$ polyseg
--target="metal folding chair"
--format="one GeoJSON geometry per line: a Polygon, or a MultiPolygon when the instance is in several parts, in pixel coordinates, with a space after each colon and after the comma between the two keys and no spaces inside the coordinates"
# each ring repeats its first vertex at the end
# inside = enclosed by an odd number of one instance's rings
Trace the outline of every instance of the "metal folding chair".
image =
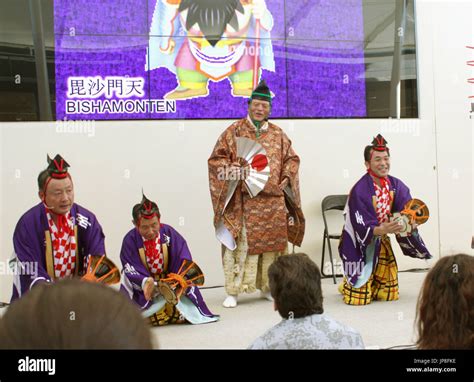
{"type": "Polygon", "coordinates": [[[331,240],[340,240],[341,237],[341,233],[335,234],[330,234],[329,231],[326,216],[326,212],[330,210],[338,210],[343,211],[347,201],[348,195],[329,195],[324,198],[321,205],[324,224],[323,247],[322,251],[321,266],[321,273],[323,278],[332,277],[335,285],[337,283],[336,276],[344,276],[341,274],[335,274],[334,266],[334,262],[332,253],[331,240]],[[324,263],[326,246],[326,242],[327,242],[332,271],[332,275],[328,275],[324,273],[324,263]]]}

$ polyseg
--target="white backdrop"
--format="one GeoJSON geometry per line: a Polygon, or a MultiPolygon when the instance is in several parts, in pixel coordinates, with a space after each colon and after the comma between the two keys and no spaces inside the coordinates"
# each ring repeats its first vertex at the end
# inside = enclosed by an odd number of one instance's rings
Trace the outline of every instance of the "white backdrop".
{"type": "MultiPolygon", "coordinates": [[[[472,174],[472,122],[469,118],[468,96],[471,91],[466,79],[473,76],[466,62],[471,54],[465,45],[474,45],[472,26],[472,5],[470,1],[447,2],[417,1],[417,51],[420,118],[408,120],[286,120],[276,121],[289,135],[301,160],[301,188],[303,208],[307,221],[307,230],[302,250],[319,262],[322,245],[323,224],[320,205],[325,195],[347,193],[355,182],[364,174],[363,149],[379,131],[389,142],[392,158],[391,174],[402,179],[410,188],[413,196],[427,202],[431,212],[431,220],[419,229],[434,257],[459,252],[471,253],[470,244],[473,231],[472,174]]],[[[46,166],[46,154],[61,153],[71,165],[70,171],[75,184],[76,202],[93,211],[105,229],[107,254],[118,263],[122,238],[131,227],[131,207],[141,199],[141,188],[160,206],[162,221],[175,227],[187,240],[194,257],[205,273],[208,286],[223,284],[219,245],[214,235],[207,175],[207,159],[219,135],[233,121],[138,121],[104,122],[71,126],[54,123],[0,123],[1,171],[0,208],[0,272],[4,267],[12,251],[12,235],[16,222],[25,211],[38,202],[36,180],[38,172],[46,166]]],[[[395,244],[400,269],[429,266],[425,261],[403,257],[395,244]]],[[[0,274],[0,302],[9,300],[11,292],[11,275],[0,274]]],[[[335,232],[340,230],[340,220],[334,217],[335,232]]],[[[241,112],[245,114],[245,99],[241,112]]]]}

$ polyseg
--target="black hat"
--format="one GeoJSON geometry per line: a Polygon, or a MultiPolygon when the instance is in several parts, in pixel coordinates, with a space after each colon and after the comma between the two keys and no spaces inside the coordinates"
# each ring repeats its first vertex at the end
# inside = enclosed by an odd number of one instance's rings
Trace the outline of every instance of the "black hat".
{"type": "Polygon", "coordinates": [[[269,88],[266,83],[265,80],[261,80],[257,87],[254,89],[251,95],[251,99],[257,99],[267,101],[271,103],[272,99],[271,93],[269,88]]]}
{"type": "Polygon", "coordinates": [[[372,148],[373,150],[383,152],[381,151],[385,151],[389,148],[385,145],[388,143],[381,134],[379,134],[373,139],[372,144],[372,148]]]}
{"type": "Polygon", "coordinates": [[[62,156],[58,154],[53,158],[55,159],[51,159],[48,154],[47,156],[47,160],[48,164],[47,170],[50,177],[56,179],[63,179],[69,176],[68,172],[68,168],[71,166],[61,157],[62,156]]]}

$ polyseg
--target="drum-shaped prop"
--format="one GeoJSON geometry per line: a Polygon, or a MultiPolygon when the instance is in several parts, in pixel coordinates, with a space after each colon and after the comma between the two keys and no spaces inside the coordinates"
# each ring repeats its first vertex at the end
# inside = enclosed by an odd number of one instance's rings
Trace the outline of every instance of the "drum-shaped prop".
{"type": "Polygon", "coordinates": [[[85,274],[82,276],[82,280],[93,282],[99,282],[110,285],[120,282],[120,271],[111,260],[104,255],[102,256],[93,256],[89,255],[87,258],[85,274]]]}
{"type": "Polygon", "coordinates": [[[204,276],[201,270],[197,264],[190,260],[184,260],[177,273],[169,273],[166,278],[160,280],[157,285],[159,290],[167,302],[174,305],[178,303],[181,296],[192,286],[200,286],[204,284],[204,276]]]}
{"type": "Polygon", "coordinates": [[[401,213],[397,212],[395,212],[390,219],[392,221],[397,221],[400,227],[400,231],[398,233],[399,236],[404,237],[408,236],[408,234],[411,234],[412,230],[412,226],[410,223],[410,217],[406,215],[402,215],[401,213]]]}
{"type": "Polygon", "coordinates": [[[402,215],[407,215],[410,219],[411,224],[415,223],[418,225],[424,224],[429,218],[429,210],[425,203],[418,199],[411,199],[405,204],[404,208],[401,212],[402,215]]]}

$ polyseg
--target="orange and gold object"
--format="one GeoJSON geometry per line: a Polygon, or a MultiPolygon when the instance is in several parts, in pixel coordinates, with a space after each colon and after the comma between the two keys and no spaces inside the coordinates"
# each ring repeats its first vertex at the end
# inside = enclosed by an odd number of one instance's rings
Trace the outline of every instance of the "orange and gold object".
{"type": "Polygon", "coordinates": [[[168,303],[175,305],[178,303],[182,295],[192,286],[200,286],[204,284],[204,276],[201,270],[197,264],[190,260],[184,260],[177,273],[169,273],[166,278],[164,278],[158,281],[157,285],[160,292],[168,303]]]}
{"type": "Polygon", "coordinates": [[[429,211],[425,203],[418,199],[410,199],[405,205],[403,210],[399,212],[394,213],[391,218],[391,221],[397,221],[401,227],[401,230],[398,234],[403,237],[410,235],[415,228],[419,225],[424,224],[429,218],[429,211]]]}
{"type": "Polygon", "coordinates": [[[94,282],[100,282],[105,284],[112,285],[120,282],[120,272],[113,262],[108,258],[104,255],[102,256],[93,256],[89,255],[87,261],[85,274],[80,278],[85,281],[94,282]]]}
{"type": "Polygon", "coordinates": [[[401,212],[402,215],[407,215],[410,219],[410,224],[416,223],[418,225],[424,224],[429,218],[429,211],[425,203],[418,199],[412,199],[406,203],[403,210],[401,212]]]}

